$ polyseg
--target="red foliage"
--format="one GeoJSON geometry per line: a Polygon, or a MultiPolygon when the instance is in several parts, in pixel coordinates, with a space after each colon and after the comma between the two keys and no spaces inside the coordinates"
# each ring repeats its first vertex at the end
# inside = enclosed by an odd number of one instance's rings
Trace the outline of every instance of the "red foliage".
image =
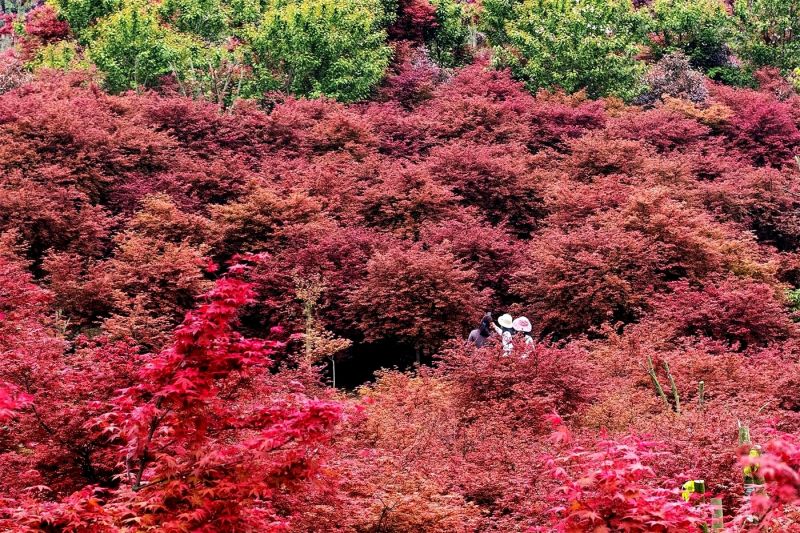
{"type": "Polygon", "coordinates": [[[487,146],[469,143],[452,143],[444,147],[432,150],[426,170],[441,183],[449,185],[466,206],[477,206],[488,221],[495,225],[504,222],[524,236],[537,227],[539,219],[543,218],[542,186],[530,172],[529,155],[523,145],[491,145],[487,146]]]}
{"type": "Polygon", "coordinates": [[[367,272],[363,282],[348,293],[348,307],[351,320],[359,323],[366,340],[392,339],[418,347],[435,347],[448,338],[464,335],[463,325],[480,316],[488,302],[488,291],[478,292],[474,287],[476,276],[474,270],[465,267],[450,254],[443,251],[425,251],[420,246],[408,247],[397,246],[375,254],[367,265],[367,272]],[[369,302],[384,302],[379,313],[369,302]]]}
{"type": "Polygon", "coordinates": [[[741,350],[753,345],[761,345],[786,338],[794,328],[783,308],[774,287],[754,281],[741,281],[729,278],[720,281],[707,283],[701,288],[694,288],[684,281],[672,284],[673,293],[663,297],[658,304],[653,319],[663,324],[669,324],[676,336],[686,336],[699,335],[727,342],[741,350]]]}
{"type": "Polygon", "coordinates": [[[562,335],[584,332],[605,322],[630,321],[639,316],[646,307],[648,296],[656,287],[658,263],[654,245],[638,231],[622,232],[615,228],[602,227],[598,228],[587,225],[572,231],[550,230],[533,242],[527,251],[527,259],[511,278],[511,290],[531,309],[528,313],[538,331],[562,335]]]}
{"type": "Polygon", "coordinates": [[[410,167],[400,164],[395,164],[383,169],[373,186],[364,191],[359,203],[358,216],[364,221],[364,225],[388,230],[400,236],[417,241],[422,225],[458,217],[461,213],[456,208],[456,197],[450,189],[435,182],[428,173],[414,166],[410,167]]]}
{"type": "MultiPolygon", "coordinates": [[[[127,483],[133,492],[121,491],[121,512],[138,516],[140,523],[166,530],[193,528],[233,529],[266,527],[271,530],[281,530],[286,524],[269,503],[273,492],[309,476],[313,470],[316,448],[326,440],[329,430],[339,420],[340,410],[336,404],[297,397],[275,398],[272,404],[254,404],[245,390],[237,391],[237,385],[268,364],[276,346],[274,342],[245,338],[232,329],[239,308],[250,301],[253,295],[247,283],[231,278],[219,280],[206,297],[207,302],[191,313],[176,331],[174,344],[149,362],[138,375],[139,385],[122,391],[116,402],[116,411],[101,426],[107,434],[124,442],[124,460],[128,467],[127,483]],[[191,474],[201,468],[210,475],[198,477],[191,474]]],[[[270,393],[269,387],[265,384],[260,394],[270,393]]]]}
{"type": "Polygon", "coordinates": [[[398,3],[397,16],[396,20],[389,26],[388,31],[390,37],[397,40],[402,40],[406,39],[410,40],[421,41],[432,33],[439,26],[436,15],[436,8],[427,0],[400,0],[398,3]]]}
{"type": "Polygon", "coordinates": [[[24,28],[26,35],[36,37],[45,43],[51,42],[57,40],[67,37],[70,31],[69,25],[65,20],[60,20],[54,8],[48,4],[43,4],[33,9],[26,15],[24,28]]]}
{"type": "Polygon", "coordinates": [[[15,15],[11,13],[2,13],[0,16],[0,22],[2,22],[2,26],[0,26],[0,35],[14,35],[14,23],[16,19],[15,15]]]}
{"type": "MultiPolygon", "coordinates": [[[[699,514],[670,489],[689,478],[704,479],[729,511],[739,505],[741,470],[737,465],[736,427],[748,423],[754,441],[764,443],[770,426],[797,433],[800,338],[785,291],[799,285],[797,198],[797,101],[768,82],[760,92],[713,86],[705,108],[671,98],[648,110],[572,95],[525,92],[524,86],[481,61],[446,75],[411,45],[398,45],[398,61],[375,102],[346,106],[327,100],[276,100],[268,113],[244,101],[227,109],[165,93],[105,95],[86,74],[42,73],[29,83],[19,57],[8,54],[0,76],[0,180],[0,529],[107,531],[135,527],[162,530],[488,531],[617,529],[644,530],[691,529],[699,514]],[[370,368],[407,362],[415,349],[436,366],[384,372],[355,394],[341,395],[322,385],[321,368],[297,365],[300,331],[324,328],[354,343],[345,366],[370,368]],[[460,342],[491,306],[531,318],[536,345],[520,340],[507,358],[494,338],[481,350],[460,342]],[[299,283],[319,283],[320,296],[310,311],[298,296],[299,283]],[[659,395],[644,367],[650,357],[667,400],[659,395]],[[659,449],[625,435],[651,435],[659,449]]],[[[794,441],[785,439],[762,458],[770,502],[754,501],[767,524],[780,530],[796,502],[794,441]]],[[[44,40],[58,37],[58,23],[45,6],[29,16],[30,34],[44,40]]],[[[431,5],[403,4],[404,16],[428,24],[431,5]]]]}
{"type": "Polygon", "coordinates": [[[697,529],[704,521],[703,513],[692,505],[677,498],[677,488],[669,489],[654,482],[655,473],[646,463],[664,460],[663,453],[654,452],[650,443],[634,439],[621,442],[602,440],[592,449],[587,450],[578,448],[568,451],[553,462],[553,475],[564,484],[555,500],[560,504],[552,510],[557,517],[547,530],[564,532],[616,530],[661,532],[697,529]]]}
{"type": "Polygon", "coordinates": [[[719,99],[735,111],[724,128],[731,145],[758,166],[770,166],[779,167],[793,162],[792,158],[800,141],[800,134],[794,120],[792,109],[789,104],[777,101],[775,97],[752,91],[735,90],[720,87],[716,89],[719,99]]]}
{"type": "Polygon", "coordinates": [[[786,434],[778,434],[763,447],[762,456],[756,458],[744,454],[741,459],[741,465],[745,468],[755,468],[757,473],[766,482],[765,490],[754,492],[740,510],[734,522],[737,527],[747,527],[755,517],[760,528],[790,531],[794,529],[797,518],[797,505],[800,500],[800,445],[796,435],[786,434]]]}
{"type": "Polygon", "coordinates": [[[408,42],[402,41],[395,44],[395,62],[380,91],[380,96],[382,100],[397,102],[406,109],[410,109],[424,101],[431,99],[438,82],[442,81],[444,77],[443,70],[433,62],[423,50],[413,48],[408,42]]]}
{"type": "Polygon", "coordinates": [[[509,303],[509,281],[506,273],[514,271],[521,260],[520,250],[515,244],[512,236],[504,228],[487,226],[477,220],[457,221],[453,220],[425,226],[422,232],[422,241],[434,247],[439,247],[448,251],[465,264],[474,265],[477,275],[476,286],[481,289],[492,289],[496,300],[505,304],[509,303]]]}
{"type": "Polygon", "coordinates": [[[611,121],[608,128],[617,137],[634,140],[641,140],[652,146],[660,153],[670,153],[676,151],[696,150],[703,148],[710,135],[711,129],[695,120],[684,117],[673,111],[662,108],[638,113],[630,113],[611,121]]]}

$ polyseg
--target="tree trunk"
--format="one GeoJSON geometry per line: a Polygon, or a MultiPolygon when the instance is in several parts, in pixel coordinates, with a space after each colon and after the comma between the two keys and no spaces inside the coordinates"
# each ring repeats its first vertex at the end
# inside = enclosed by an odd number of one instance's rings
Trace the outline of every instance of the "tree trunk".
{"type": "Polygon", "coordinates": [[[332,386],[335,390],[336,386],[336,374],[335,359],[332,355],[330,358],[332,371],[332,386]]]}

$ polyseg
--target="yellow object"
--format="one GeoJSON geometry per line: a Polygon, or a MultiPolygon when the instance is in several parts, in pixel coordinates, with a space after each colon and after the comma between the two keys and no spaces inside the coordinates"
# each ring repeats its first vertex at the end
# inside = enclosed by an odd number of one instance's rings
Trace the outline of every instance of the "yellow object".
{"type": "Polygon", "coordinates": [[[694,480],[690,480],[682,485],[682,489],[681,496],[684,501],[689,502],[691,496],[695,491],[695,484],[694,480]]]}
{"type": "Polygon", "coordinates": [[[682,489],[681,496],[686,502],[689,502],[691,498],[691,495],[697,493],[701,495],[705,494],[705,480],[689,480],[682,485],[682,489]]]}
{"type": "MultiPolygon", "coordinates": [[[[758,463],[752,463],[754,464],[749,464],[744,467],[743,471],[745,478],[753,479],[758,469],[758,463]]],[[[756,458],[761,456],[760,450],[758,448],[754,447],[749,450],[749,457],[756,458]]]]}

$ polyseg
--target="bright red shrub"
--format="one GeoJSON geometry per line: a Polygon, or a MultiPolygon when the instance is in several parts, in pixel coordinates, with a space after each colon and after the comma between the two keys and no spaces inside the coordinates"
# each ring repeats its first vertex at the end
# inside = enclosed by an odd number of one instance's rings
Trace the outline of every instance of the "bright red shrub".
{"type": "Polygon", "coordinates": [[[641,140],[652,146],[660,153],[668,153],[702,148],[707,141],[711,130],[706,126],[694,120],[683,117],[674,111],[662,108],[637,113],[633,112],[614,119],[608,126],[608,130],[616,137],[633,140],[641,140]]]}
{"type": "Polygon", "coordinates": [[[175,344],[153,359],[140,373],[141,384],[118,397],[116,418],[122,421],[121,427],[105,426],[105,430],[124,439],[126,461],[132,466],[126,481],[133,491],[122,496],[129,501],[123,512],[140,514],[138,502],[147,502],[140,520],[161,528],[196,527],[238,528],[264,526],[279,529],[286,518],[277,516],[269,503],[270,493],[309,476],[313,471],[316,448],[327,440],[329,430],[340,418],[340,408],[334,403],[289,396],[266,405],[253,405],[246,391],[231,389],[241,379],[270,362],[271,352],[277,347],[274,342],[244,338],[232,329],[238,309],[253,297],[250,287],[241,281],[229,278],[219,281],[196,312],[191,312],[176,333],[175,344]],[[220,472],[205,478],[186,478],[197,468],[220,472]],[[236,411],[222,395],[227,390],[239,398],[240,406],[236,411]],[[241,434],[235,444],[224,443],[224,434],[241,434]]]}
{"type": "Polygon", "coordinates": [[[564,95],[559,93],[551,94],[542,90],[536,97],[530,116],[531,126],[531,136],[527,143],[528,147],[533,150],[549,147],[554,148],[563,148],[567,140],[579,137],[591,130],[602,128],[606,123],[605,107],[602,101],[585,100],[564,95]]]}
{"type": "Polygon", "coordinates": [[[693,287],[686,281],[676,282],[671,285],[673,292],[660,298],[653,319],[664,324],[669,324],[674,336],[687,336],[700,335],[727,342],[741,350],[754,345],[762,345],[782,339],[791,334],[794,328],[789,318],[788,313],[774,287],[757,281],[730,277],[717,281],[710,280],[701,287],[693,287]]]}
{"type": "Polygon", "coordinates": [[[762,169],[743,169],[726,173],[719,179],[707,184],[704,188],[708,204],[713,208],[720,210],[734,220],[743,224],[752,229],[760,240],[773,245],[782,250],[793,250],[800,241],[800,222],[797,215],[798,199],[798,188],[796,174],[786,171],[764,168],[762,169]]]}
{"type": "Polygon", "coordinates": [[[765,491],[754,493],[739,511],[734,522],[737,527],[745,527],[755,516],[760,528],[790,531],[795,527],[797,516],[797,504],[800,499],[800,449],[796,435],[786,434],[779,434],[763,446],[763,456],[758,458],[743,456],[740,463],[744,467],[757,467],[757,471],[766,483],[765,491]]]}
{"type": "Polygon", "coordinates": [[[532,319],[536,331],[561,336],[588,331],[605,323],[628,322],[638,318],[647,305],[648,296],[659,282],[658,277],[659,261],[655,244],[638,231],[621,231],[617,228],[586,225],[571,231],[549,230],[538,236],[529,247],[521,267],[511,274],[511,291],[524,303],[526,316],[532,319]]]}
{"type": "Polygon", "coordinates": [[[395,21],[389,26],[388,31],[390,38],[397,40],[402,40],[406,39],[410,40],[421,41],[438,27],[436,12],[436,7],[427,0],[402,0],[398,2],[397,17],[395,21]]]}
{"type": "Polygon", "coordinates": [[[654,482],[655,474],[647,464],[663,460],[662,453],[653,450],[650,442],[632,439],[620,442],[601,440],[591,449],[577,448],[552,461],[553,476],[563,483],[563,495],[559,494],[553,498],[558,505],[552,509],[555,516],[549,527],[555,531],[621,530],[666,532],[676,530],[693,530],[705,521],[705,514],[692,505],[677,498],[677,480],[673,482],[673,491],[654,482]]]}
{"type": "Polygon", "coordinates": [[[395,44],[395,63],[384,81],[380,91],[380,99],[400,104],[406,110],[412,109],[417,105],[433,97],[433,93],[437,85],[445,79],[444,71],[430,59],[424,49],[420,50],[412,47],[410,43],[402,41],[395,44]]]}
{"type": "Polygon", "coordinates": [[[419,109],[430,137],[442,141],[458,138],[484,144],[503,143],[517,143],[524,144],[533,138],[529,116],[535,101],[520,83],[512,80],[509,73],[491,70],[485,65],[478,63],[464,69],[448,83],[441,86],[433,98],[419,109]]]}
{"type": "Polygon", "coordinates": [[[369,124],[356,114],[340,104],[326,100],[302,100],[289,99],[276,106],[269,116],[266,138],[272,149],[276,149],[292,155],[302,155],[308,157],[334,151],[347,151],[356,156],[362,156],[372,151],[377,142],[369,124]]]}
{"type": "Polygon", "coordinates": [[[792,163],[795,150],[800,142],[800,133],[795,122],[791,107],[786,103],[776,101],[773,97],[753,91],[731,89],[718,87],[715,95],[735,112],[725,125],[725,133],[731,144],[756,166],[771,166],[779,168],[784,165],[792,163]]]}
{"type": "MultiPolygon", "coordinates": [[[[752,507],[733,517],[742,490],[736,427],[749,424],[753,441],[764,444],[770,426],[790,434],[799,431],[800,338],[785,290],[799,286],[796,147],[799,103],[771,77],[760,92],[716,87],[704,107],[672,98],[649,110],[559,93],[531,95],[506,72],[493,71],[484,59],[460,70],[442,71],[406,42],[376,101],[348,106],[325,100],[273,99],[268,112],[242,100],[225,110],[169,92],[106,96],[87,74],[38,73],[30,84],[18,55],[6,54],[0,77],[0,148],[0,529],[111,531],[133,526],[162,530],[491,531],[616,529],[690,529],[698,512],[663,487],[702,477],[724,500],[728,523],[738,523],[752,507]],[[357,379],[346,373],[405,363],[414,347],[436,366],[384,372],[356,394],[340,394],[324,384],[322,365],[297,364],[308,313],[297,293],[303,283],[320,284],[312,322],[353,343],[339,367],[348,386],[357,379]],[[479,350],[460,341],[490,308],[530,317],[538,343],[504,357],[495,339],[479,350]],[[650,356],[667,400],[658,395],[644,366],[650,356]],[[661,442],[656,450],[630,434],[661,442]]],[[[781,530],[794,515],[792,442],[762,460],[777,471],[763,524],[781,530]]],[[[51,39],[46,7],[29,17],[36,39],[51,39]]],[[[429,6],[407,4],[409,18],[424,19],[429,6]]]]}
{"type": "Polygon", "coordinates": [[[459,217],[461,211],[456,208],[457,198],[449,188],[434,181],[427,170],[412,166],[396,163],[381,170],[381,174],[373,185],[365,190],[359,199],[358,215],[365,226],[376,227],[393,232],[397,235],[415,241],[419,240],[419,235],[422,225],[459,217]]]}
{"type": "Polygon", "coordinates": [[[651,155],[651,150],[641,141],[614,138],[604,131],[590,133],[578,139],[568,142],[569,154],[566,159],[567,168],[571,171],[572,178],[581,181],[591,181],[603,176],[616,175],[631,176],[636,174],[644,166],[646,158],[651,155]]]}
{"type": "Polygon", "coordinates": [[[62,39],[68,36],[70,30],[69,25],[65,20],[60,20],[54,8],[48,4],[42,4],[32,10],[26,15],[24,28],[26,35],[37,37],[45,43],[62,39]]]}
{"type": "Polygon", "coordinates": [[[538,219],[543,218],[543,193],[541,184],[529,177],[530,170],[529,157],[525,148],[519,145],[481,145],[469,143],[452,143],[443,147],[432,150],[425,170],[440,183],[449,187],[461,198],[464,205],[477,207],[491,224],[506,223],[522,235],[526,235],[538,226],[538,219]]]}
{"type": "Polygon", "coordinates": [[[376,253],[367,264],[367,274],[362,283],[349,291],[347,304],[351,320],[361,329],[366,340],[393,339],[417,348],[434,348],[448,338],[463,335],[468,325],[479,318],[486,309],[489,295],[487,291],[480,292],[475,286],[476,273],[458,262],[451,254],[439,251],[426,251],[420,246],[395,246],[383,252],[376,253]],[[380,313],[370,302],[382,302],[380,313]]]}
{"type": "Polygon", "coordinates": [[[436,375],[443,381],[456,383],[466,407],[477,416],[490,417],[511,429],[521,429],[546,434],[550,428],[543,416],[556,410],[566,415],[572,415],[584,404],[593,400],[597,394],[597,384],[589,378],[597,371],[587,359],[586,354],[578,346],[568,345],[561,347],[540,343],[534,346],[516,342],[512,356],[504,356],[496,342],[491,348],[478,351],[453,346],[442,353],[437,364],[436,375]]]}
{"type": "Polygon", "coordinates": [[[421,239],[424,243],[447,250],[461,261],[474,266],[477,273],[477,286],[481,289],[487,288],[492,290],[496,303],[509,304],[509,281],[507,273],[515,270],[521,259],[520,249],[515,244],[509,232],[499,227],[490,227],[479,220],[453,221],[425,226],[422,231],[421,239]]]}
{"type": "Polygon", "coordinates": [[[54,306],[67,317],[76,326],[83,327],[96,324],[98,320],[109,316],[114,308],[114,283],[104,268],[103,263],[91,260],[86,260],[76,253],[57,253],[51,252],[43,259],[42,268],[46,275],[47,286],[54,296],[54,306]]]}
{"type": "Polygon", "coordinates": [[[237,253],[258,253],[279,245],[285,245],[290,242],[299,242],[310,234],[321,233],[325,225],[332,225],[323,214],[321,206],[315,199],[299,191],[284,195],[267,188],[255,186],[238,201],[211,207],[213,241],[214,247],[218,254],[228,258],[237,253]]]}

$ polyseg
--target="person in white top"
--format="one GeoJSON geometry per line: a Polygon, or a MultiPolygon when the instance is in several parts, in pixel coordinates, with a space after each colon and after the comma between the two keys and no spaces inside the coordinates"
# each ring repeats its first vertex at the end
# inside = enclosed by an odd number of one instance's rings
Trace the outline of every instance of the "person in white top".
{"type": "Polygon", "coordinates": [[[504,355],[507,355],[511,353],[513,349],[513,317],[509,314],[504,314],[498,318],[497,324],[492,323],[495,330],[501,337],[504,355]]]}
{"type": "Polygon", "coordinates": [[[523,337],[526,345],[530,345],[534,344],[534,340],[532,336],[531,337],[532,326],[530,322],[525,316],[515,318],[513,321],[512,326],[514,330],[516,335],[523,337]]]}

